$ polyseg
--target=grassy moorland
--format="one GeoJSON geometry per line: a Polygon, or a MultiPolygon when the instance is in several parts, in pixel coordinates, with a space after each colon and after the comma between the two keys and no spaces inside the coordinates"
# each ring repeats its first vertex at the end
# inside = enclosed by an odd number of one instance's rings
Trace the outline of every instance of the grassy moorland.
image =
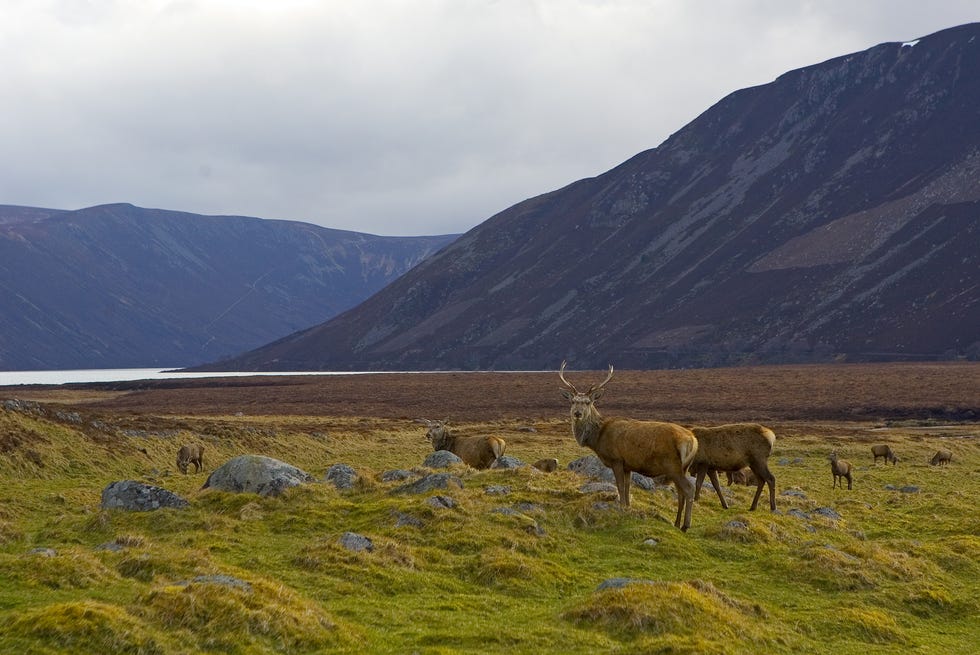
{"type": "MultiPolygon", "coordinates": [[[[0,653],[258,653],[262,652],[491,653],[737,653],[752,650],[781,653],[972,653],[980,639],[980,513],[980,425],[913,418],[850,421],[773,418],[767,422],[779,435],[771,461],[777,480],[777,512],[748,512],[752,489],[730,487],[732,509],[723,510],[709,488],[695,507],[691,530],[685,534],[672,527],[675,503],[671,488],[634,492],[632,508],[621,510],[609,494],[580,492],[584,480],[563,467],[586,452],[571,439],[562,401],[549,383],[555,409],[552,417],[459,421],[461,433],[496,433],[508,441],[508,453],[526,462],[555,455],[563,466],[560,471],[454,469],[465,487],[435,492],[453,497],[455,507],[432,507],[428,495],[392,494],[399,483],[380,482],[382,471],[418,467],[429,451],[422,427],[406,417],[194,413],[105,410],[104,397],[52,392],[39,406],[21,402],[0,410],[0,653]],[[355,467],[360,477],[353,490],[340,491],[328,483],[305,485],[276,498],[200,490],[208,471],[241,452],[263,454],[289,462],[318,477],[338,461],[355,467]],[[126,478],[158,485],[189,499],[190,508],[140,513],[100,510],[100,494],[108,483],[126,478]],[[191,439],[205,443],[205,472],[184,476],[174,471],[176,446],[191,439]],[[832,489],[827,455],[833,449],[855,464],[854,489],[832,489]],[[870,445],[887,442],[903,460],[896,466],[871,463],[870,445]],[[373,551],[349,552],[338,541],[348,530],[372,539],[373,551]],[[953,463],[944,469],[927,463],[940,446],[953,450],[953,463]],[[633,584],[599,590],[600,582],[629,577],[633,584]]],[[[0,388],[0,400],[26,394],[0,388]]]]}

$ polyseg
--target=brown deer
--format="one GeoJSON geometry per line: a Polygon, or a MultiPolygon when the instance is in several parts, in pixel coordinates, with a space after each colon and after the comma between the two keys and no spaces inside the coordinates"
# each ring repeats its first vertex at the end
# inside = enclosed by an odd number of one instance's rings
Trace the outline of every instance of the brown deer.
{"type": "Polygon", "coordinates": [[[425,420],[428,429],[427,436],[435,451],[444,450],[451,452],[459,457],[468,465],[477,469],[484,469],[488,468],[503,455],[506,447],[504,439],[494,436],[459,436],[452,434],[445,421],[435,421],[425,420]]]}
{"type": "Polygon", "coordinates": [[[877,464],[877,459],[880,457],[884,459],[886,465],[890,462],[896,466],[899,459],[888,445],[876,445],[871,448],[873,455],[873,463],[877,464]]]}
{"type": "Polygon", "coordinates": [[[591,386],[584,392],[579,391],[563,377],[567,362],[563,361],[558,375],[564,387],[559,391],[571,403],[570,410],[573,434],[578,444],[593,450],[604,465],[613,470],[621,504],[629,507],[631,473],[635,472],[652,477],[663,475],[675,484],[679,503],[674,525],[684,531],[689,528],[695,493],[694,486],[686,474],[698,448],[697,440],[690,430],[672,423],[614,418],[603,419],[594,403],[602,396],[604,387],[612,378],[614,369],[611,364],[606,379],[600,384],[591,386]]]}
{"type": "Polygon", "coordinates": [[[775,511],[775,479],[768,466],[768,462],[775,440],[775,434],[767,427],[753,423],[740,423],[711,427],[693,427],[692,431],[698,440],[698,450],[690,468],[690,473],[696,476],[695,489],[695,500],[699,499],[701,485],[707,473],[724,509],[728,509],[728,505],[721,491],[716,471],[738,472],[745,467],[749,468],[755,479],[756,492],[749,510],[755,510],[764,487],[768,484],[770,509],[775,511]]]}
{"type": "Polygon", "coordinates": [[[832,452],[829,457],[834,481],[833,488],[839,484],[843,489],[843,479],[847,478],[848,484],[848,490],[852,489],[852,465],[846,460],[839,459],[837,452],[832,452]]]}
{"type": "Polygon", "coordinates": [[[194,442],[193,444],[183,444],[178,451],[176,461],[176,465],[179,471],[183,474],[187,474],[189,464],[194,464],[196,474],[203,468],[203,446],[194,442]]]}

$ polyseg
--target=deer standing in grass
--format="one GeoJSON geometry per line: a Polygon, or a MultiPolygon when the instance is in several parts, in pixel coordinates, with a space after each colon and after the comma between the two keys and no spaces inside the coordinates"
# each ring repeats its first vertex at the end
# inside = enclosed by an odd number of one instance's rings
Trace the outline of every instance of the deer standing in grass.
{"type": "Polygon", "coordinates": [[[833,487],[835,487],[839,484],[843,489],[843,479],[846,479],[848,483],[848,489],[852,489],[852,467],[851,463],[845,460],[839,459],[837,452],[832,452],[829,457],[834,482],[833,487]]]}
{"type": "Polygon", "coordinates": [[[613,470],[621,504],[627,507],[630,503],[630,480],[632,471],[652,477],[663,475],[673,482],[677,490],[678,504],[675,526],[685,531],[689,528],[695,493],[694,486],[686,474],[698,448],[697,440],[690,430],[672,423],[615,418],[602,418],[594,403],[602,396],[604,387],[612,378],[614,368],[610,365],[606,380],[582,393],[564,378],[566,362],[562,361],[559,377],[564,386],[560,391],[571,403],[570,410],[573,434],[579,445],[592,449],[605,466],[613,470]]]}

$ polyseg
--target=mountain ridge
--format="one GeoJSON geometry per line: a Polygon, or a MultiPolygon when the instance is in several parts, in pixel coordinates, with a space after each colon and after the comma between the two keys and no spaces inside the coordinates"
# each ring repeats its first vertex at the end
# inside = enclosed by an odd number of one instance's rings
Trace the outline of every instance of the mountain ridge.
{"type": "Polygon", "coordinates": [[[385,237],[320,227],[306,223],[235,216],[208,216],[115,203],[76,210],[60,210],[0,205],[0,367],[8,369],[164,367],[179,367],[241,352],[321,321],[353,306],[452,240],[453,235],[430,237],[385,237]]]}
{"type": "Polygon", "coordinates": [[[532,198],[500,212],[362,304],[328,321],[221,364],[245,371],[290,368],[351,370],[448,369],[551,369],[564,358],[581,368],[711,366],[757,363],[974,358],[980,353],[980,286],[977,247],[980,190],[975,183],[980,154],[980,24],[968,24],[906,42],[887,43],[782,74],[774,82],[732,92],[657,147],[642,152],[602,174],[532,198]]]}

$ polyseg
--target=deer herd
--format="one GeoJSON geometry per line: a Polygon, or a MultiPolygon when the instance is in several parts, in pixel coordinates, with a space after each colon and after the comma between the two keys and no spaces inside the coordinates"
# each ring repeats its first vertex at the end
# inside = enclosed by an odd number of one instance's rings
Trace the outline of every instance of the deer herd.
{"type": "MultiPolygon", "coordinates": [[[[755,510],[764,488],[768,486],[770,510],[775,511],[775,478],[767,465],[775,440],[774,431],[755,423],[740,423],[709,427],[685,427],[675,423],[602,416],[595,405],[613,376],[614,368],[610,365],[605,379],[581,392],[565,378],[566,361],[559,368],[560,392],[569,402],[572,433],[579,445],[591,449],[602,463],[612,471],[621,505],[629,507],[631,477],[633,472],[673,483],[678,501],[674,525],[684,531],[689,529],[694,500],[698,500],[704,477],[708,477],[724,509],[729,507],[721,489],[717,472],[726,472],[728,482],[757,487],[749,510],[755,510]]],[[[494,436],[454,436],[445,421],[424,420],[426,435],[434,450],[448,450],[474,469],[490,468],[503,457],[506,445],[502,438],[494,436]]],[[[199,444],[185,444],[179,448],[176,462],[178,470],[187,475],[189,465],[194,464],[196,474],[203,468],[203,447],[199,444]]],[[[829,457],[834,487],[843,487],[844,478],[852,490],[852,464],[832,452],[829,457]]],[[[876,445],[871,448],[875,464],[879,458],[894,465],[900,460],[888,445],[876,445]]],[[[950,450],[940,449],[932,459],[930,464],[945,466],[953,459],[950,450]]],[[[533,467],[546,472],[557,470],[557,458],[545,458],[534,463],[533,467]]]]}

